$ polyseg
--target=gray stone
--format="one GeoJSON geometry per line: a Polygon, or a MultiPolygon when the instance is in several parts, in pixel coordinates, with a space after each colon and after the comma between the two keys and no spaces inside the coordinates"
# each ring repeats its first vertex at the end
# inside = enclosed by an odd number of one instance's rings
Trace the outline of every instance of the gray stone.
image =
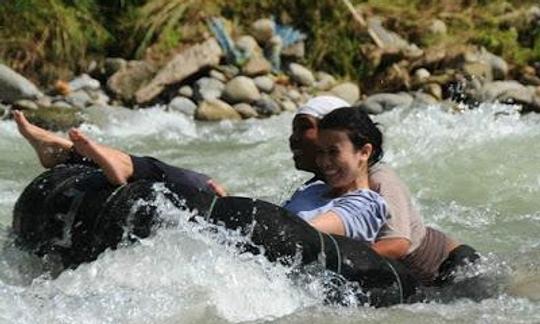
{"type": "Polygon", "coordinates": [[[267,41],[274,35],[275,27],[275,22],[270,19],[263,18],[256,21],[251,25],[251,33],[259,43],[263,44],[267,41]]]}
{"type": "Polygon", "coordinates": [[[492,70],[493,79],[498,80],[502,80],[506,78],[509,72],[509,67],[507,63],[503,58],[492,53],[482,48],[480,56],[480,60],[484,61],[491,66],[492,70]]]}
{"type": "Polygon", "coordinates": [[[57,130],[65,131],[73,127],[77,127],[84,121],[83,116],[78,109],[70,108],[72,109],[67,109],[54,106],[52,107],[26,111],[25,114],[29,121],[41,127],[54,131],[59,131],[57,130]]]}
{"type": "Polygon", "coordinates": [[[437,19],[433,19],[428,29],[431,34],[441,35],[445,35],[447,32],[447,27],[443,20],[437,19]]]}
{"type": "Polygon", "coordinates": [[[20,99],[22,100],[17,100],[14,104],[15,107],[24,110],[36,110],[39,108],[37,104],[33,101],[25,99],[20,99]]]}
{"type": "Polygon", "coordinates": [[[243,52],[247,57],[258,56],[262,55],[263,52],[254,37],[247,35],[243,35],[237,39],[235,43],[237,48],[243,52]]]}
{"type": "Polygon", "coordinates": [[[210,38],[204,42],[193,46],[176,55],[173,59],[166,64],[149,83],[138,90],[135,95],[137,103],[142,104],[150,102],[154,99],[169,85],[180,82],[199,71],[203,68],[209,66],[217,65],[222,57],[223,53],[220,46],[214,38],[210,38]]]}
{"type": "Polygon", "coordinates": [[[298,103],[301,99],[302,97],[301,93],[297,90],[293,88],[294,89],[290,89],[287,93],[287,96],[293,101],[298,103]]]}
{"type": "Polygon", "coordinates": [[[58,101],[53,101],[52,106],[57,108],[60,109],[74,109],[75,107],[69,103],[63,100],[56,100],[58,101]]]}
{"type": "Polygon", "coordinates": [[[194,94],[194,92],[191,86],[187,85],[185,85],[181,87],[180,88],[178,91],[178,94],[185,97],[190,98],[192,98],[194,94]]]}
{"type": "Polygon", "coordinates": [[[213,69],[209,72],[209,75],[210,77],[220,81],[224,83],[228,81],[228,80],[225,74],[217,70],[213,69]]]}
{"type": "Polygon", "coordinates": [[[351,82],[346,82],[333,87],[330,91],[330,93],[334,94],[334,95],[343,99],[349,103],[350,104],[352,104],[356,102],[360,97],[360,91],[359,86],[351,82]]]}
{"type": "Polygon", "coordinates": [[[493,81],[493,77],[492,68],[488,63],[484,62],[466,62],[462,67],[463,72],[467,75],[474,77],[486,82],[490,82],[493,81]]]}
{"type": "Polygon", "coordinates": [[[423,68],[418,68],[414,73],[414,78],[415,82],[420,83],[422,83],[426,81],[431,75],[431,74],[427,69],[423,68]]]}
{"type": "Polygon", "coordinates": [[[439,100],[431,95],[423,92],[418,91],[420,92],[417,92],[413,93],[414,101],[410,104],[415,107],[418,106],[424,106],[435,105],[439,103],[439,100]]]}
{"type": "Polygon", "coordinates": [[[381,94],[376,94],[369,97],[361,103],[358,107],[371,114],[379,114],[385,111],[389,111],[398,107],[408,107],[412,104],[413,100],[412,96],[406,93],[400,93],[396,94],[392,93],[379,93],[381,94]]]}
{"type": "Polygon", "coordinates": [[[263,92],[266,93],[270,93],[274,89],[275,83],[273,79],[268,76],[260,76],[255,78],[254,77],[254,82],[258,89],[263,92]]]}
{"type": "Polygon", "coordinates": [[[423,52],[417,45],[410,43],[396,33],[392,31],[390,31],[383,27],[381,19],[378,17],[370,17],[367,22],[368,24],[368,30],[373,37],[377,40],[377,45],[384,50],[391,51],[397,49],[403,52],[409,57],[418,57],[422,56],[423,52]]]}
{"type": "Polygon", "coordinates": [[[91,104],[94,105],[102,106],[106,106],[109,104],[110,100],[109,96],[107,96],[104,92],[100,90],[101,91],[89,91],[88,93],[91,98],[91,104]]]}
{"type": "Polygon", "coordinates": [[[0,64],[0,101],[3,101],[7,103],[12,103],[21,99],[27,99],[32,100],[44,96],[33,83],[5,65],[0,64]]]}
{"type": "Polygon", "coordinates": [[[225,88],[225,84],[222,82],[216,79],[204,77],[195,82],[194,87],[194,95],[196,100],[200,101],[220,98],[225,88]]]}
{"type": "Polygon", "coordinates": [[[174,97],[168,105],[168,110],[176,112],[179,112],[189,116],[194,116],[197,106],[193,101],[187,98],[183,97],[174,97]]]}
{"type": "Polygon", "coordinates": [[[82,90],[77,90],[79,91],[74,91],[69,93],[65,98],[65,100],[73,106],[79,108],[84,108],[86,107],[92,103],[92,99],[91,97],[86,91],[82,90]]]}
{"type": "Polygon", "coordinates": [[[218,99],[213,99],[204,101],[200,104],[196,110],[195,114],[195,118],[199,120],[209,121],[232,120],[240,120],[241,116],[235,109],[228,104],[218,99]]]}
{"type": "Polygon", "coordinates": [[[301,85],[307,86],[311,86],[314,84],[315,80],[313,74],[310,70],[303,66],[299,64],[295,63],[291,63],[289,66],[289,72],[292,79],[301,85]]]}
{"type": "Polygon", "coordinates": [[[115,97],[125,102],[130,103],[135,100],[135,94],[137,90],[154,76],[156,69],[151,65],[143,61],[130,61],[125,69],[122,69],[113,74],[107,81],[107,87],[115,97]]]}
{"type": "Polygon", "coordinates": [[[293,102],[290,100],[282,100],[280,103],[283,111],[288,111],[293,112],[297,110],[297,105],[293,102]]]}
{"type": "Polygon", "coordinates": [[[271,72],[272,68],[271,64],[261,55],[255,55],[250,57],[246,63],[242,68],[243,74],[251,77],[261,75],[267,74],[271,72]]]}
{"type": "Polygon", "coordinates": [[[215,68],[226,76],[226,78],[230,80],[231,79],[238,75],[240,72],[239,68],[233,65],[221,65],[215,68]]]}
{"type": "Polygon", "coordinates": [[[128,63],[125,59],[121,58],[106,58],[104,63],[105,71],[106,76],[111,76],[118,71],[126,69],[128,65],[128,63]]]}
{"type": "Polygon", "coordinates": [[[10,113],[10,108],[7,106],[0,103],[0,119],[6,119],[10,113]]]}
{"type": "Polygon", "coordinates": [[[492,102],[497,101],[505,103],[522,105],[525,111],[533,111],[540,112],[540,101],[538,93],[536,93],[534,86],[525,86],[514,80],[510,80],[508,81],[497,81],[489,83],[483,85],[482,89],[478,92],[478,99],[482,101],[492,102]]]}
{"type": "Polygon", "coordinates": [[[305,43],[302,41],[293,44],[282,49],[281,54],[282,55],[286,57],[290,57],[296,59],[302,59],[305,55],[305,43]]]}
{"type": "Polygon", "coordinates": [[[83,74],[78,77],[70,81],[68,84],[71,91],[86,90],[98,90],[102,87],[101,86],[99,81],[90,77],[90,76],[86,74],[83,74]]]}
{"type": "Polygon", "coordinates": [[[258,114],[256,110],[249,104],[244,103],[240,103],[233,106],[233,108],[241,115],[243,119],[253,118],[258,117],[258,114]]]}
{"type": "Polygon", "coordinates": [[[278,114],[281,112],[281,108],[279,104],[270,97],[266,95],[265,94],[262,98],[254,102],[253,105],[254,108],[257,112],[259,116],[269,117],[269,116],[278,114]]]}
{"type": "Polygon", "coordinates": [[[336,85],[336,81],[334,77],[331,75],[325,72],[320,71],[316,73],[316,78],[317,80],[315,85],[318,90],[325,91],[330,90],[332,87],[336,85]]]}
{"type": "Polygon", "coordinates": [[[225,89],[223,94],[223,98],[228,102],[233,104],[242,102],[249,103],[257,100],[261,97],[260,93],[252,79],[245,76],[237,76],[231,80],[226,84],[225,89]]]}
{"type": "Polygon", "coordinates": [[[442,100],[442,95],[443,95],[442,91],[442,87],[439,84],[435,83],[428,83],[423,86],[423,90],[428,94],[434,97],[439,100],[442,100]]]}

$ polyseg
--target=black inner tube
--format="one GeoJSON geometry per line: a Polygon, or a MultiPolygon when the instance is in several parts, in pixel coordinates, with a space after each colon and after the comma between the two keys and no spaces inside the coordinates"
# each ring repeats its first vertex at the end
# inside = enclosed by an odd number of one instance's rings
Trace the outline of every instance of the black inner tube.
{"type": "MultiPolygon", "coordinates": [[[[29,184],[16,202],[13,215],[13,230],[18,236],[18,242],[29,248],[38,255],[54,254],[59,255],[65,268],[73,268],[84,262],[94,261],[106,248],[115,248],[122,241],[133,237],[144,238],[151,234],[151,230],[165,221],[159,217],[155,206],[147,204],[134,208],[141,199],[152,201],[157,197],[156,182],[141,180],[116,188],[110,185],[100,170],[92,167],[66,164],[45,172],[29,184]]],[[[363,289],[369,292],[369,303],[377,307],[406,302],[416,291],[417,281],[400,263],[381,257],[366,244],[346,237],[325,234],[317,231],[303,220],[280,207],[264,201],[243,197],[226,197],[220,198],[197,189],[168,183],[161,183],[164,189],[159,192],[177,207],[193,211],[207,221],[231,229],[240,231],[253,245],[248,244],[239,248],[250,251],[258,251],[257,247],[262,245],[265,256],[271,261],[288,264],[300,255],[302,265],[323,261],[325,268],[341,275],[348,280],[358,282],[363,289]]]]}

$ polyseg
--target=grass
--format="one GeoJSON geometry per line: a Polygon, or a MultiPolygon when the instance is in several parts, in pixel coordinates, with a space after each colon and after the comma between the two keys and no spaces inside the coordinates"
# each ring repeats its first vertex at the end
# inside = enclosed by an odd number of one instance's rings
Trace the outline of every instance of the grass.
{"type": "MultiPolygon", "coordinates": [[[[0,2],[0,37],[4,43],[0,50],[0,60],[26,75],[47,83],[58,77],[66,77],[71,72],[77,72],[92,58],[102,59],[108,56],[120,56],[130,59],[152,59],[160,62],[183,47],[203,39],[209,32],[206,25],[206,17],[223,16],[228,19],[237,33],[248,30],[251,23],[257,19],[272,16],[281,23],[290,24],[308,35],[305,63],[311,67],[354,79],[361,79],[372,72],[361,52],[360,47],[371,42],[368,35],[354,20],[341,0],[169,0],[19,0],[0,2]]],[[[418,45],[446,47],[464,44],[475,44],[483,46],[514,64],[521,65],[540,60],[540,28],[533,29],[518,20],[508,24],[506,19],[514,12],[520,13],[537,0],[522,0],[351,0],[362,13],[384,16],[387,27],[418,45]],[[444,36],[431,34],[427,31],[433,17],[445,21],[449,32],[444,36]]]]}

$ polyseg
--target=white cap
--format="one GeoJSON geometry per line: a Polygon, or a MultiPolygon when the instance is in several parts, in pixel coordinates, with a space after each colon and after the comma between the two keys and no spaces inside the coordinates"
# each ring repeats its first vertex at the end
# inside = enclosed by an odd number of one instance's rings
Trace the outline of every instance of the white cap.
{"type": "Polygon", "coordinates": [[[347,107],[351,105],[344,100],[340,98],[333,96],[324,95],[315,97],[309,100],[303,105],[298,108],[296,115],[301,114],[305,114],[313,116],[321,120],[325,115],[338,108],[347,107]]]}

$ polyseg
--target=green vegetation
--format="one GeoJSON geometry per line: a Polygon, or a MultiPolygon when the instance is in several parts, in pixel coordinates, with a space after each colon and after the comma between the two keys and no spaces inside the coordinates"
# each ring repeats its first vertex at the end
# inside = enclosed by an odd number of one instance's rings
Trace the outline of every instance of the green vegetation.
{"type": "MultiPolygon", "coordinates": [[[[91,59],[99,60],[109,56],[119,56],[131,59],[145,58],[159,62],[186,45],[199,41],[208,34],[206,19],[213,16],[223,16],[230,21],[234,34],[248,29],[250,23],[259,18],[273,16],[280,22],[290,24],[308,35],[306,64],[346,77],[361,78],[370,72],[360,48],[371,41],[366,32],[352,17],[342,0],[231,0],[225,1],[207,0],[18,0],[0,2],[0,60],[38,81],[45,83],[57,78],[64,78],[86,66],[91,59]]],[[[498,0],[357,0],[351,2],[366,16],[374,14],[383,16],[387,27],[420,46],[433,46],[448,47],[463,44],[478,44],[514,63],[520,65],[540,60],[540,27],[527,26],[522,20],[524,11],[537,1],[521,0],[508,1],[498,0]],[[437,36],[428,32],[433,17],[445,21],[449,32],[443,36],[437,36]]]]}

